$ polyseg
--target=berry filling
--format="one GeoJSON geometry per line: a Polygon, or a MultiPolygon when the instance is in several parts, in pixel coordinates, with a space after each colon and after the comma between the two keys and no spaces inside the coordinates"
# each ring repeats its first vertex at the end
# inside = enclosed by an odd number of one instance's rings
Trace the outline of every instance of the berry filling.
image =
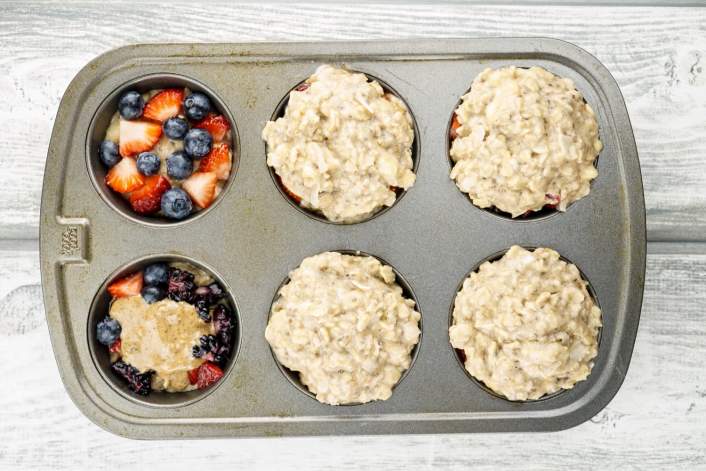
{"type": "Polygon", "coordinates": [[[111,370],[127,384],[129,390],[144,397],[154,390],[172,392],[207,388],[220,379],[233,351],[235,336],[235,318],[229,305],[224,303],[225,291],[208,273],[189,264],[179,263],[166,264],[157,262],[109,284],[108,289],[112,299],[108,315],[96,324],[96,340],[107,348],[111,361],[111,370]]]}

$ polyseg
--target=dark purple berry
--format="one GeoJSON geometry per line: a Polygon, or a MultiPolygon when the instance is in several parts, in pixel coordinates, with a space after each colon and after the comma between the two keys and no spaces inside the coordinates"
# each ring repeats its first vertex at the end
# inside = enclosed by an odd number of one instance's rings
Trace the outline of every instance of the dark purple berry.
{"type": "Polygon", "coordinates": [[[195,288],[194,279],[194,275],[190,272],[174,268],[170,268],[167,292],[169,298],[177,302],[182,301],[190,303],[193,301],[195,288]]]}
{"type": "Polygon", "coordinates": [[[203,299],[197,299],[194,303],[198,316],[205,322],[211,322],[211,316],[209,312],[209,304],[207,300],[203,299]]]}
{"type": "Polygon", "coordinates": [[[121,360],[119,360],[111,365],[111,368],[115,373],[126,381],[129,389],[139,395],[147,396],[151,391],[151,379],[153,372],[149,371],[145,373],[140,373],[138,369],[133,366],[126,363],[121,360]]]}
{"type": "Polygon", "coordinates": [[[220,286],[219,284],[214,282],[214,283],[210,284],[208,287],[211,292],[212,297],[214,302],[224,297],[225,294],[223,290],[220,286]]]}
{"type": "Polygon", "coordinates": [[[199,338],[199,345],[195,345],[192,349],[192,355],[196,358],[200,358],[206,361],[209,361],[223,365],[230,354],[230,345],[226,345],[221,343],[218,337],[211,335],[205,335],[199,338]]]}
{"type": "Polygon", "coordinates": [[[232,315],[228,307],[222,304],[219,304],[214,307],[212,314],[215,329],[217,333],[224,332],[231,333],[234,328],[234,320],[232,315]]]}

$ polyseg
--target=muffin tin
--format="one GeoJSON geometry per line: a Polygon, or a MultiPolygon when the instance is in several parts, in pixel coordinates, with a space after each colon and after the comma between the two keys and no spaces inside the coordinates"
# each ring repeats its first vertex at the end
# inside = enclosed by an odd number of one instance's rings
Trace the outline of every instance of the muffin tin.
{"type": "Polygon", "coordinates": [[[522,431],[544,431],[568,428],[592,417],[612,399],[626,374],[639,320],[645,272],[645,217],[642,184],[635,144],[624,101],[612,76],[593,56],[566,42],[541,38],[492,38],[357,42],[147,45],[131,46],[111,51],[88,64],[71,83],[60,104],[48,153],[42,199],[40,231],[41,267],[45,307],[54,351],[64,384],[75,403],[91,420],[114,433],[134,438],[522,431]],[[560,213],[540,219],[508,220],[475,207],[449,177],[448,127],[453,109],[476,75],[486,67],[538,65],[572,80],[596,112],[603,146],[590,194],[560,213]],[[263,335],[272,301],[283,279],[306,257],[328,250],[361,251],[384,259],[396,269],[416,297],[423,320],[423,332],[412,366],[389,400],[342,407],[320,404],[297,389],[278,367],[263,335]],[[288,92],[323,63],[339,64],[381,79],[406,102],[417,124],[416,184],[391,208],[357,225],[327,224],[295,209],[279,190],[267,166],[261,130],[288,92]],[[512,402],[488,393],[467,376],[448,340],[449,313],[459,284],[479,262],[514,245],[551,247],[580,267],[604,313],[598,357],[591,376],[573,388],[540,401],[512,402]],[[239,349],[225,377],[206,394],[162,404],[149,403],[112,386],[92,353],[90,314],[108,278],[153,256],[185,260],[210,269],[230,292],[239,316],[239,349]],[[237,130],[239,164],[218,203],[186,221],[168,226],[128,217],[95,186],[90,153],[103,104],[126,86],[149,76],[152,86],[164,86],[159,77],[179,77],[201,84],[219,100],[237,130]]]}

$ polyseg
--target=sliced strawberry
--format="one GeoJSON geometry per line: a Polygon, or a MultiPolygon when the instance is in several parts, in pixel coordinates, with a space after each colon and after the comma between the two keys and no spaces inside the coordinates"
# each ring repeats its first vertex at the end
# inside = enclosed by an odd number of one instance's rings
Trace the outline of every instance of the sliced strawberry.
{"type": "Polygon", "coordinates": [[[207,130],[213,138],[214,142],[218,142],[223,140],[230,127],[228,120],[222,115],[217,115],[212,113],[195,125],[194,127],[207,130]]]}
{"type": "Polygon", "coordinates": [[[194,369],[187,371],[188,378],[191,385],[195,385],[197,382],[198,378],[198,374],[199,368],[194,368],[194,369]]]}
{"type": "Polygon", "coordinates": [[[183,89],[166,89],[153,96],[146,104],[143,113],[144,118],[155,120],[161,122],[166,121],[167,119],[178,115],[181,111],[184,95],[183,89]]]}
{"type": "Polygon", "coordinates": [[[109,351],[111,353],[120,353],[121,351],[121,340],[119,337],[111,346],[110,344],[109,351]]]}
{"type": "Polygon", "coordinates": [[[195,204],[202,208],[206,208],[212,203],[215,198],[215,192],[218,178],[215,172],[202,172],[200,171],[193,174],[182,183],[183,190],[187,192],[195,204]]]}
{"type": "Polygon", "coordinates": [[[453,115],[450,132],[450,137],[453,141],[457,136],[457,130],[461,125],[458,119],[458,117],[456,113],[453,114],[453,115]]]}
{"type": "Polygon", "coordinates": [[[140,271],[120,279],[114,282],[108,286],[108,291],[110,295],[116,298],[140,295],[143,285],[143,275],[141,271],[140,271]]]}
{"type": "Polygon", "coordinates": [[[554,206],[560,203],[561,199],[560,195],[558,194],[546,193],[545,196],[549,201],[548,205],[554,205],[554,206]]]}
{"type": "Polygon", "coordinates": [[[105,178],[106,184],[115,191],[121,193],[125,193],[133,191],[141,187],[144,183],[144,176],[138,171],[135,159],[129,158],[123,158],[120,162],[110,169],[105,178]]]}
{"type": "Polygon", "coordinates": [[[142,152],[152,149],[159,140],[162,133],[162,126],[158,123],[143,121],[134,121],[121,119],[119,131],[119,151],[122,156],[130,157],[142,152]]]}
{"type": "Polygon", "coordinates": [[[302,199],[301,197],[294,193],[285,185],[284,184],[279,176],[276,176],[277,180],[279,183],[281,187],[288,196],[294,200],[297,204],[301,203],[302,199]]]}
{"type": "Polygon", "coordinates": [[[145,182],[143,186],[130,194],[129,200],[133,210],[139,214],[153,214],[160,210],[161,202],[161,198],[164,193],[172,187],[168,179],[160,175],[154,175],[145,178],[145,182]]]}
{"type": "Polygon", "coordinates": [[[222,143],[213,145],[211,152],[204,157],[200,162],[198,170],[201,172],[215,172],[219,180],[227,180],[230,174],[232,163],[231,154],[229,146],[227,143],[222,143]]]}
{"type": "Polygon", "coordinates": [[[297,91],[301,92],[306,91],[309,87],[310,89],[310,84],[305,82],[299,85],[295,88],[295,91],[297,91]]]}
{"type": "Polygon", "coordinates": [[[198,389],[203,389],[215,383],[222,378],[224,374],[221,368],[215,364],[210,362],[205,362],[198,368],[197,375],[196,385],[198,389]]]}

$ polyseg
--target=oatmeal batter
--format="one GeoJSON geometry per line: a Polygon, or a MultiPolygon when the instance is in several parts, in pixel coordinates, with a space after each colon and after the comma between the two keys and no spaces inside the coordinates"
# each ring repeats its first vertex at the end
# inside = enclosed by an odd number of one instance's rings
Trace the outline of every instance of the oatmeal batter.
{"type": "Polygon", "coordinates": [[[590,183],[598,174],[593,162],[603,147],[598,134],[598,125],[592,107],[587,104],[570,79],[561,78],[539,67],[523,68],[508,67],[495,70],[487,69],[477,76],[455,113],[459,125],[450,152],[454,165],[450,175],[461,191],[467,193],[475,205],[482,208],[494,207],[517,217],[531,211],[541,210],[545,205],[552,205],[562,212],[571,203],[587,195],[590,189],[590,183]]]}
{"type": "Polygon", "coordinates": [[[301,381],[321,402],[334,405],[388,399],[404,371],[410,367],[412,350],[419,340],[420,332],[419,326],[420,314],[414,308],[414,300],[403,298],[402,289],[396,282],[393,270],[373,257],[343,255],[336,252],[327,252],[305,259],[299,267],[290,273],[290,281],[280,290],[278,299],[274,302],[265,335],[277,358],[284,366],[300,374],[301,381]]]}
{"type": "Polygon", "coordinates": [[[411,116],[401,99],[384,91],[378,82],[369,80],[364,74],[352,72],[322,64],[303,86],[291,92],[284,116],[266,124],[261,137],[267,142],[267,164],[273,168],[288,191],[299,199],[302,206],[320,212],[331,221],[348,223],[362,220],[396,201],[396,188],[409,189],[414,183],[412,152],[414,134],[411,116]]]}
{"type": "Polygon", "coordinates": [[[586,285],[575,265],[564,262],[556,251],[540,247],[532,252],[514,245],[499,261],[485,263],[465,281],[455,300],[452,325],[449,330],[451,343],[454,348],[463,350],[466,356],[465,367],[470,374],[494,391],[512,400],[533,400],[562,389],[570,389],[579,381],[586,379],[591,372],[598,349],[598,333],[601,326],[601,312],[587,290],[586,285]]]}
{"type": "Polygon", "coordinates": [[[192,357],[192,347],[198,344],[200,336],[214,334],[212,324],[201,321],[194,306],[185,302],[177,302],[166,299],[148,305],[140,295],[115,299],[110,308],[110,316],[118,321],[122,327],[121,340],[121,353],[123,361],[135,367],[141,372],[154,371],[152,388],[156,390],[165,390],[169,392],[177,392],[195,388],[189,382],[187,372],[202,365],[203,360],[192,357]]]}

